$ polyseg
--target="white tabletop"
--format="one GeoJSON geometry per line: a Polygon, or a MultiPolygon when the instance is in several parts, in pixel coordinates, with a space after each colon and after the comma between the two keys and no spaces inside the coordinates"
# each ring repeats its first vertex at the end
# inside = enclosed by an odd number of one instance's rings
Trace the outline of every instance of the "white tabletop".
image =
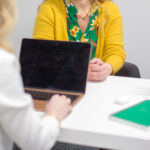
{"type": "Polygon", "coordinates": [[[110,76],[106,81],[97,83],[88,82],[87,85],[86,93],[83,99],[77,103],[77,105],[73,109],[72,113],[62,122],[61,127],[61,132],[58,141],[77,144],[96,147],[100,147],[112,149],[129,150],[150,150],[150,131],[145,131],[126,125],[109,120],[109,115],[117,111],[140,101],[150,98],[150,80],[133,78],[119,77],[110,76]],[[129,96],[131,100],[127,103],[123,105],[114,104],[114,98],[118,97],[120,96],[129,96]]]}

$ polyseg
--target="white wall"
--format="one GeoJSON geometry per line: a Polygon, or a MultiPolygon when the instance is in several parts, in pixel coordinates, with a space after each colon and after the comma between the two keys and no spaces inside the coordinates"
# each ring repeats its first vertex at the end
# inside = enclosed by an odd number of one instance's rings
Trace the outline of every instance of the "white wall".
{"type": "MultiPolygon", "coordinates": [[[[115,1],[118,5],[121,11],[123,17],[124,27],[124,34],[125,48],[127,55],[127,61],[132,62],[138,65],[141,73],[142,77],[146,78],[150,78],[150,66],[149,68],[150,59],[149,61],[150,55],[150,16],[149,18],[150,10],[150,1],[148,0],[115,0],[115,1]]],[[[17,56],[18,55],[19,55],[20,46],[22,38],[27,37],[31,38],[32,36],[33,27],[37,11],[37,9],[38,5],[43,1],[41,0],[17,0],[19,11],[19,19],[16,28],[12,37],[12,40],[15,46],[17,56]]]]}
{"type": "Polygon", "coordinates": [[[32,38],[33,28],[37,12],[38,7],[43,0],[16,0],[18,9],[18,21],[15,28],[14,33],[13,33],[11,38],[14,45],[14,46],[17,56],[19,56],[21,42],[22,38],[32,38]]]}
{"type": "Polygon", "coordinates": [[[141,73],[142,77],[146,78],[150,78],[150,66],[149,68],[150,60],[150,16],[149,18],[150,10],[150,1],[148,0],[115,0],[116,3],[119,7],[122,14],[124,25],[124,34],[125,48],[127,55],[127,61],[133,62],[134,63],[138,65],[141,73]]]}

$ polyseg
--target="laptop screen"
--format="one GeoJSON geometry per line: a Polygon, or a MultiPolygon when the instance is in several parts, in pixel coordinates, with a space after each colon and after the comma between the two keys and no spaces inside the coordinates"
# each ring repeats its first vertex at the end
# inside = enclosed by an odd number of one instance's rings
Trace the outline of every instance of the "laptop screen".
{"type": "Polygon", "coordinates": [[[55,41],[45,40],[27,39],[23,39],[22,44],[20,56],[21,72],[23,80],[24,86],[26,87],[47,89],[62,90],[64,91],[85,92],[86,81],[87,77],[88,65],[90,54],[91,44],[88,43],[74,42],[55,41]]]}

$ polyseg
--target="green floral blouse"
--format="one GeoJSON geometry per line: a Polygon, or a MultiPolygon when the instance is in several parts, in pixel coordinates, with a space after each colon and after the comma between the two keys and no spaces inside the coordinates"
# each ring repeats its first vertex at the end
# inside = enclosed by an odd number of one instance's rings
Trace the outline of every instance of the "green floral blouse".
{"type": "Polygon", "coordinates": [[[91,59],[95,57],[97,43],[98,35],[97,30],[98,32],[98,7],[96,3],[93,3],[93,5],[91,9],[91,15],[90,20],[86,29],[84,33],[83,34],[80,28],[76,14],[77,14],[77,10],[75,6],[72,4],[70,0],[64,0],[66,8],[67,14],[67,26],[68,36],[70,41],[76,41],[87,42],[91,42],[92,46],[91,59]]]}

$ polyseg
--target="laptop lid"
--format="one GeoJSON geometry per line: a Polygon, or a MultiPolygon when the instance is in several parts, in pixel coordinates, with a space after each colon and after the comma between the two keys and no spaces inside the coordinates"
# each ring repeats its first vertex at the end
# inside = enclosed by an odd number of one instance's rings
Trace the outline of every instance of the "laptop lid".
{"type": "Polygon", "coordinates": [[[29,39],[23,39],[22,42],[20,57],[21,71],[22,76],[24,85],[25,87],[34,88],[47,89],[67,91],[85,93],[86,83],[87,78],[88,66],[90,56],[91,44],[89,43],[74,42],[58,41],[45,40],[29,39]]]}

